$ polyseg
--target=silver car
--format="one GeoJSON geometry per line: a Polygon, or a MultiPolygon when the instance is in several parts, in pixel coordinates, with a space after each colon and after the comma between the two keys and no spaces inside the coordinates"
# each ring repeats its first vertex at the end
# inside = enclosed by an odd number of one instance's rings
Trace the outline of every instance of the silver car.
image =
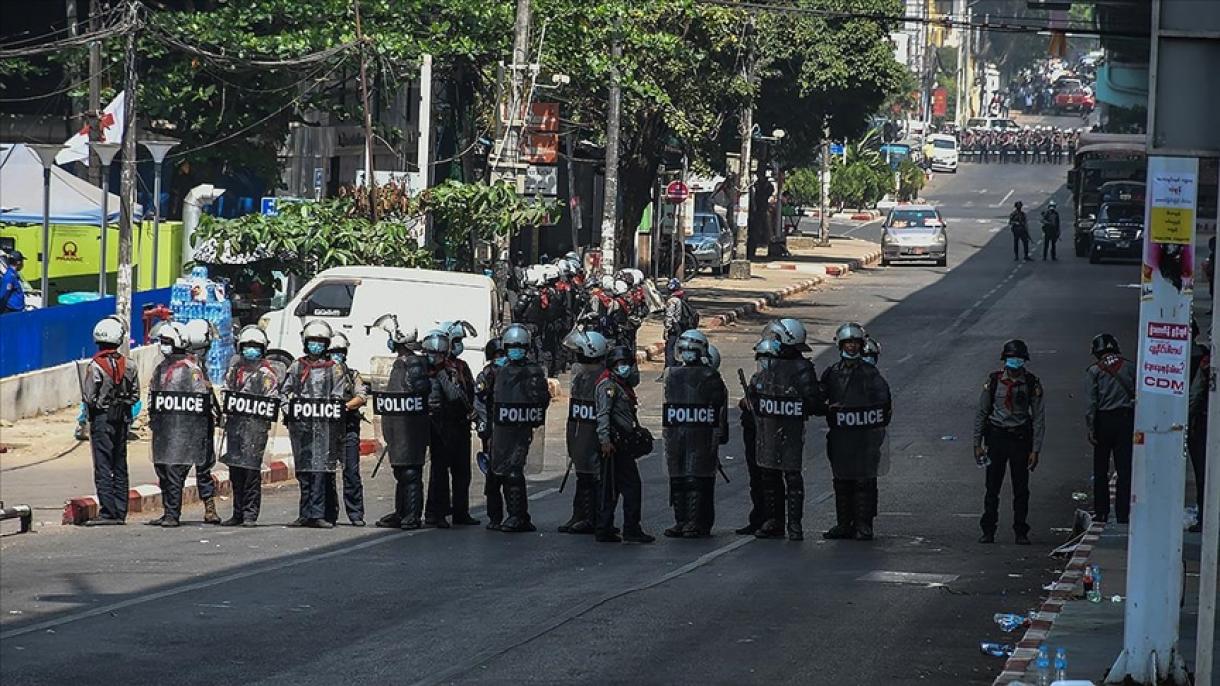
{"type": "Polygon", "coordinates": [[[933,261],[939,266],[947,266],[948,242],[945,222],[936,208],[925,204],[909,204],[893,207],[884,224],[882,234],[882,253],[881,264],[885,266],[898,261],[933,261]]]}

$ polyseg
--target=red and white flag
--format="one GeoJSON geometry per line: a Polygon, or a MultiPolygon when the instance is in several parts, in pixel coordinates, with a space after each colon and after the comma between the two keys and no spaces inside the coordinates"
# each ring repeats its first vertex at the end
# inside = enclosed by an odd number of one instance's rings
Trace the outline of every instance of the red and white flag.
{"type": "MultiPolygon", "coordinates": [[[[123,113],[125,92],[120,91],[113,101],[106,106],[100,118],[99,124],[101,129],[101,142],[121,142],[124,128],[123,123],[123,113]]],[[[60,165],[65,165],[73,162],[80,161],[87,165],[91,162],[88,145],[90,125],[86,124],[79,132],[66,141],[66,148],[57,154],[55,162],[60,165]]]]}

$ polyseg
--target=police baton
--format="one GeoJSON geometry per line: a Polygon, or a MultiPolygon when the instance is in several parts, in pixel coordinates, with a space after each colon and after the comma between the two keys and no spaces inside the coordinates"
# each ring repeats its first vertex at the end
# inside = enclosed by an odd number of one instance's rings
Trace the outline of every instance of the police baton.
{"type": "Polygon", "coordinates": [[[388,442],[383,448],[383,450],[375,465],[370,478],[375,478],[385,458],[388,453],[388,442]]]}
{"type": "Polygon", "coordinates": [[[567,467],[559,488],[559,493],[563,492],[570,475],[573,463],[570,458],[567,463],[567,467]]]}
{"type": "Polygon", "coordinates": [[[743,391],[743,399],[746,404],[747,408],[752,413],[754,410],[748,396],[748,384],[743,369],[738,368],[737,371],[738,378],[743,391]]]}

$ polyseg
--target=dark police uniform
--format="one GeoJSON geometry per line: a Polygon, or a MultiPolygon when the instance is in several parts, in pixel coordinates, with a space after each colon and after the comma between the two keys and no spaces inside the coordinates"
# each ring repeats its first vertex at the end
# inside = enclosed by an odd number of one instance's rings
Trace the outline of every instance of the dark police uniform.
{"type": "Polygon", "coordinates": [[[1118,522],[1128,522],[1130,508],[1136,379],[1135,364],[1114,353],[1108,353],[1086,370],[1089,405],[1086,417],[1089,434],[1093,443],[1093,476],[1095,517],[1104,522],[1110,513],[1109,470],[1112,455],[1117,478],[1117,486],[1115,506],[1118,522]]]}
{"type": "Polygon", "coordinates": [[[138,401],[140,392],[137,371],[128,359],[114,349],[97,352],[87,369],[83,397],[90,424],[89,437],[93,461],[95,486],[99,504],[99,519],[124,521],[127,515],[128,497],[127,435],[131,419],[131,407],[138,401]]]}
{"type": "MultiPolygon", "coordinates": [[[[360,408],[345,409],[343,421],[343,436],[339,461],[343,482],[343,504],[348,517],[353,524],[364,521],[364,495],[360,467],[360,435],[363,416],[360,408]]],[[[356,398],[368,399],[369,389],[359,372],[343,363],[342,367],[346,382],[346,393],[343,399],[345,404],[356,398]]],[[[326,477],[325,519],[333,524],[337,522],[339,514],[339,499],[337,485],[337,474],[333,472],[326,477]]]]}

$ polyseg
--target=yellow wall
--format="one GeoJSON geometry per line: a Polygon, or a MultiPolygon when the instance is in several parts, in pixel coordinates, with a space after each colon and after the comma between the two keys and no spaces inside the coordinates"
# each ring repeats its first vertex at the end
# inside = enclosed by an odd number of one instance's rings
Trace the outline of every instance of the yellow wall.
{"type": "MultiPolygon", "coordinates": [[[[50,226],[51,240],[51,255],[50,276],[52,281],[77,277],[97,276],[99,271],[100,233],[96,226],[54,225],[50,226]]],[[[181,273],[182,222],[161,221],[157,287],[168,287],[181,273]]],[[[42,226],[0,225],[0,236],[15,237],[17,247],[27,258],[21,275],[36,288],[41,278],[42,226]]],[[[152,289],[153,221],[147,221],[138,226],[133,237],[133,255],[137,280],[135,290],[152,289]]],[[[107,271],[112,275],[118,271],[118,227],[113,225],[108,229],[107,246],[107,271]]],[[[79,284],[82,279],[72,279],[73,284],[79,284]]],[[[96,289],[96,277],[91,290],[96,289]]]]}

